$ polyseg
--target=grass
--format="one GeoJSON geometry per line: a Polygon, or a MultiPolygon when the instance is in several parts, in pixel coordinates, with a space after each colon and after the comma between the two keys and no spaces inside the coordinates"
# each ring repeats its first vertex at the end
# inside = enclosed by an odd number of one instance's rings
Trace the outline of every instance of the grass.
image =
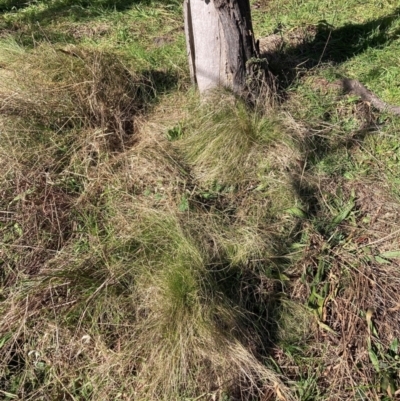
{"type": "Polygon", "coordinates": [[[99,0],[95,2],[32,2],[0,1],[0,328],[0,398],[28,400],[371,400],[395,400],[399,393],[399,221],[399,118],[379,113],[355,97],[342,94],[336,82],[343,77],[358,78],[387,102],[400,103],[397,66],[399,11],[392,2],[328,2],[275,0],[252,5],[256,36],[274,35],[275,48],[265,50],[280,86],[279,100],[252,108],[228,92],[218,91],[204,104],[189,83],[180,2],[99,0]]]}

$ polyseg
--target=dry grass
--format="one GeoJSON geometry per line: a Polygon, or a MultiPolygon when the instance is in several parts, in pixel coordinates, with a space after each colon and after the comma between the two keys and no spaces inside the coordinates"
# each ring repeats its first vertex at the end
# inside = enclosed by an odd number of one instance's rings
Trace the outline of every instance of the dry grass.
{"type": "MultiPolygon", "coordinates": [[[[300,381],[300,394],[314,394],[329,400],[344,399],[354,399],[361,396],[370,399],[389,399],[394,396],[398,382],[397,367],[397,342],[400,334],[397,292],[400,276],[398,266],[398,204],[381,188],[371,189],[374,185],[366,181],[354,182],[336,182],[327,179],[318,181],[318,193],[312,201],[318,201],[318,210],[309,212],[316,214],[303,227],[301,244],[305,246],[300,254],[294,252],[293,257],[298,260],[286,273],[292,278],[287,290],[292,300],[306,305],[314,315],[318,324],[313,331],[294,336],[303,339],[303,352],[292,348],[291,331],[283,330],[281,340],[283,349],[288,348],[286,355],[276,354],[281,367],[295,363],[296,368],[284,370],[286,377],[309,377],[307,360],[311,359],[314,363],[312,380],[300,381]],[[358,194],[353,204],[354,193],[358,194]]],[[[290,326],[295,318],[289,322],[285,319],[281,324],[290,326]]]]}
{"type": "MultiPolygon", "coordinates": [[[[318,67],[306,73],[304,64],[281,77],[283,83],[302,73],[280,105],[251,108],[225,92],[217,93],[205,103],[166,73],[134,71],[121,54],[85,48],[41,43],[28,50],[3,36],[0,47],[0,172],[0,396],[25,400],[256,400],[392,400],[399,388],[399,254],[398,150],[396,120],[381,120],[368,106],[341,94],[334,85],[337,69],[318,67]],[[172,93],[160,94],[173,84],[172,93]]],[[[271,65],[289,61],[294,68],[316,38],[317,25],[289,30],[271,38],[275,44],[271,65]]],[[[158,16],[152,5],[136,7],[133,14],[141,20],[140,30],[158,16]]],[[[136,65],[162,64],[155,54],[168,54],[168,44],[151,43],[156,50],[136,65]]],[[[102,36],[103,24],[83,26],[98,41],[102,36]]],[[[107,38],[125,34],[115,32],[115,24],[108,23],[107,38]]],[[[142,47],[127,46],[126,51],[142,51],[142,47]]]]}
{"type": "MultiPolygon", "coordinates": [[[[204,171],[213,179],[222,166],[213,167],[201,158],[188,165],[185,159],[188,145],[185,138],[175,143],[167,140],[158,121],[163,120],[157,114],[149,123],[143,117],[153,89],[147,86],[146,78],[129,73],[123,64],[110,55],[74,49],[60,51],[42,45],[29,53],[8,42],[1,52],[2,64],[13,75],[1,88],[4,137],[1,148],[2,184],[2,275],[1,332],[2,344],[1,387],[8,393],[24,399],[177,399],[181,397],[223,398],[227,394],[237,394],[242,400],[277,392],[288,399],[292,398],[280,377],[264,364],[267,315],[256,318],[252,310],[254,298],[267,310],[274,280],[269,278],[260,261],[268,263],[274,249],[271,230],[260,227],[261,212],[250,212],[247,203],[257,193],[241,184],[260,181],[257,177],[236,181],[243,187],[240,203],[229,193],[216,193],[207,200],[203,190],[196,189],[202,179],[198,172],[204,171]],[[237,209],[229,219],[220,214],[221,206],[237,209]],[[245,213],[256,216],[247,222],[245,213]]],[[[235,163],[250,159],[258,140],[269,146],[272,140],[265,121],[261,122],[240,103],[221,107],[219,112],[227,121],[235,115],[241,129],[235,139],[246,133],[235,163]]],[[[213,154],[212,163],[217,162],[221,146],[228,133],[221,122],[223,137],[206,150],[213,154]]],[[[194,126],[206,123],[203,117],[194,126]]]]}
{"type": "Polygon", "coordinates": [[[72,46],[62,48],[43,44],[35,49],[33,53],[29,53],[11,40],[1,45],[0,63],[8,73],[9,79],[4,79],[2,85],[3,100],[1,109],[4,114],[30,119],[32,126],[47,127],[56,132],[74,129],[97,129],[102,131],[111,152],[120,151],[131,141],[134,134],[134,116],[147,105],[154,93],[151,78],[142,75],[135,77],[116,55],[94,51],[72,46]]]}

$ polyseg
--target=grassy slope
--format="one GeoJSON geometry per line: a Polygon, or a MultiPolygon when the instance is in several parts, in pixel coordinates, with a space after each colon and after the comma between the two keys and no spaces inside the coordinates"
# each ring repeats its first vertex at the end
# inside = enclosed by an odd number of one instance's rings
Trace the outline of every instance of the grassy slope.
{"type": "Polygon", "coordinates": [[[341,95],[334,81],[344,76],[358,78],[387,102],[400,103],[398,63],[400,16],[392,2],[260,0],[252,11],[257,36],[277,35],[281,40],[278,51],[269,56],[271,68],[279,76],[284,100],[253,112],[229,94],[220,92],[212,105],[201,104],[189,84],[184,45],[180,2],[137,1],[46,1],[30,4],[12,0],[0,1],[0,167],[0,399],[137,400],[251,399],[348,400],[392,399],[400,387],[398,287],[400,283],[399,252],[400,171],[399,118],[377,113],[354,97],[341,95]]]}

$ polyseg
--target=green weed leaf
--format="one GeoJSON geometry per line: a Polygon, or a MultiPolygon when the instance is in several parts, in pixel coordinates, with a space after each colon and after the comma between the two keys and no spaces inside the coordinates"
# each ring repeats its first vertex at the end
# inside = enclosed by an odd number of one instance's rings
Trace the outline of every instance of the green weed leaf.
{"type": "Polygon", "coordinates": [[[373,350],[371,349],[373,348],[369,348],[368,352],[369,354],[370,360],[375,370],[379,373],[380,371],[380,367],[379,360],[377,356],[373,350]]]}
{"type": "Polygon", "coordinates": [[[294,207],[287,209],[286,212],[293,216],[305,219],[306,217],[307,219],[307,213],[300,208],[296,207],[294,207]]]}
{"type": "Polygon", "coordinates": [[[332,334],[337,337],[338,335],[335,331],[326,324],[320,321],[318,321],[318,324],[320,328],[332,334]]]}
{"type": "Polygon", "coordinates": [[[10,335],[6,335],[0,339],[0,349],[1,349],[11,336],[10,335]]]}
{"type": "Polygon", "coordinates": [[[391,342],[390,347],[390,351],[391,351],[396,354],[398,353],[399,349],[399,342],[398,338],[396,338],[391,342]]]}
{"type": "Polygon", "coordinates": [[[183,195],[180,202],[179,207],[178,207],[180,212],[185,212],[189,210],[189,202],[187,197],[185,196],[187,195],[183,195]]]}
{"type": "Polygon", "coordinates": [[[355,202],[353,201],[351,201],[332,221],[333,224],[337,225],[339,224],[348,218],[351,212],[354,208],[355,206],[355,202]]]}
{"type": "Polygon", "coordinates": [[[375,256],[375,261],[380,264],[390,264],[390,261],[389,261],[385,259],[380,256],[375,256]]]}
{"type": "Polygon", "coordinates": [[[388,251],[380,254],[379,256],[383,258],[391,259],[400,258],[400,250],[396,250],[398,251],[388,251]]]}

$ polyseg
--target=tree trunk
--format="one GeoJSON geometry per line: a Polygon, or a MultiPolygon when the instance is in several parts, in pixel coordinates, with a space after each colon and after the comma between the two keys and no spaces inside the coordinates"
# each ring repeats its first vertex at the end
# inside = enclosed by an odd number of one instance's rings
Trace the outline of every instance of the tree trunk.
{"type": "Polygon", "coordinates": [[[253,33],[249,0],[185,0],[184,5],[185,29],[190,68],[192,80],[198,87],[201,93],[218,86],[228,87],[240,95],[253,93],[262,81],[266,80],[266,64],[259,58],[259,53],[253,33]]]}

